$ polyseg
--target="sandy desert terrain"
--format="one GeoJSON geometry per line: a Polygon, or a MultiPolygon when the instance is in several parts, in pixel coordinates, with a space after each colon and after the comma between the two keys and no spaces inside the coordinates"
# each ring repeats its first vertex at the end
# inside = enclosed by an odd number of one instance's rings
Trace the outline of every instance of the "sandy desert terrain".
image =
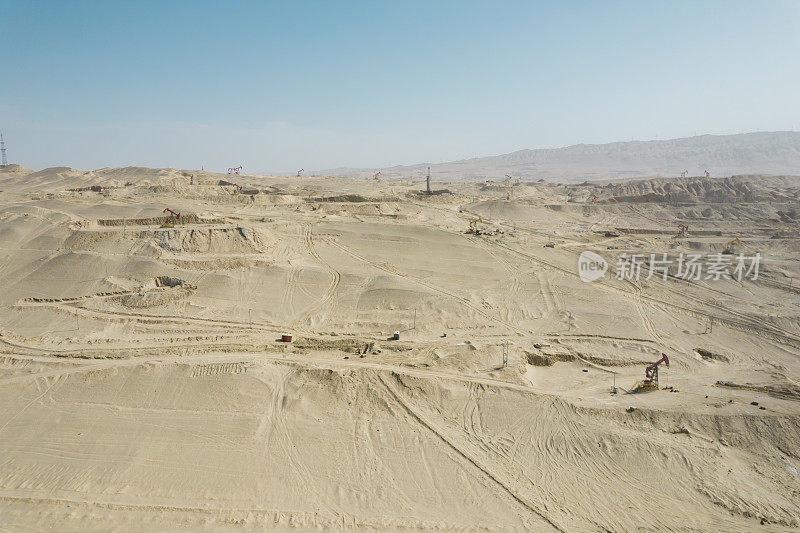
{"type": "Polygon", "coordinates": [[[123,168],[84,172],[61,167],[38,172],[10,165],[0,175],[0,530],[239,531],[257,529],[489,529],[529,531],[779,531],[800,529],[800,178],[753,176],[638,180],[566,187],[553,182],[432,183],[438,194],[424,196],[422,181],[303,177],[233,176],[194,171],[123,168]],[[736,236],[738,253],[762,256],[758,279],[683,280],[675,276],[617,280],[612,272],[617,254],[716,254],[736,236]],[[579,278],[578,257],[588,249],[610,261],[610,272],[591,284],[579,278]],[[627,394],[663,352],[671,363],[660,367],[660,390],[627,394]],[[163,227],[165,207],[181,214],[172,227],[163,227]],[[467,233],[470,221],[480,217],[479,234],[467,233]],[[676,237],[679,223],[690,226],[686,236],[676,237]]]}

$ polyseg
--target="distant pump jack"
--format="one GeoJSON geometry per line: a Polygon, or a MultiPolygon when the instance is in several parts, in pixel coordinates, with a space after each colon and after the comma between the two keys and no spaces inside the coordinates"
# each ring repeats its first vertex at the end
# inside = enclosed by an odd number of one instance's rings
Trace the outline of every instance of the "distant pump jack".
{"type": "Polygon", "coordinates": [[[171,228],[175,226],[177,218],[180,219],[180,212],[176,212],[169,208],[165,208],[162,213],[169,213],[169,218],[160,226],[163,228],[171,228]]]}

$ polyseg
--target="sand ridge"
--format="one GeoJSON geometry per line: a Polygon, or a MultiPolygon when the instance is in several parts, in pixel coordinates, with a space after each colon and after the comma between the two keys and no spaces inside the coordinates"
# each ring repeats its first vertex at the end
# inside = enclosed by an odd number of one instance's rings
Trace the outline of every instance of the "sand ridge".
{"type": "Polygon", "coordinates": [[[35,172],[16,166],[0,178],[0,529],[162,529],[223,530],[341,528],[380,529],[477,529],[587,531],[676,530],[790,530],[800,526],[800,370],[798,178],[752,176],[629,180],[568,186],[533,180],[521,183],[435,182],[439,195],[423,196],[420,180],[228,175],[192,170],[125,168],[85,172],[62,167],[35,172]],[[618,254],[714,254],[736,236],[740,253],[764,256],[758,279],[684,280],[676,278],[580,280],[577,257],[588,249],[613,262],[618,254]],[[663,351],[671,358],[659,381],[673,389],[625,395],[663,351]],[[173,227],[162,227],[167,206],[182,215],[173,227]],[[480,217],[481,235],[467,233],[469,221],[480,217]],[[675,237],[681,223],[690,225],[687,236],[675,237]]]}

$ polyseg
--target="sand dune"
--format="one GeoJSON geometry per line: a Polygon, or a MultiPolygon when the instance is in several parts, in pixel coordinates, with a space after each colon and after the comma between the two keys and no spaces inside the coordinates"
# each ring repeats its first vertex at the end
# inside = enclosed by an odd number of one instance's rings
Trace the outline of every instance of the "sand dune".
{"type": "MultiPolygon", "coordinates": [[[[530,180],[516,186],[460,180],[476,162],[453,167],[453,181],[433,184],[447,195],[419,195],[419,181],[267,176],[230,176],[192,170],[130,168],[93,170],[8,168],[0,171],[0,482],[0,530],[90,530],[439,529],[555,531],[788,531],[800,528],[800,354],[798,178],[791,176],[625,180],[573,186],[530,180]],[[715,254],[737,236],[737,252],[764,257],[756,280],[616,279],[611,272],[593,284],[580,281],[578,254],[591,249],[615,266],[617,254],[715,254]],[[660,376],[661,391],[625,394],[664,351],[671,360],[660,376]],[[173,227],[162,227],[167,207],[182,214],[173,227]],[[480,235],[466,233],[470,221],[480,217],[480,235]],[[678,224],[689,224],[689,234],[677,238],[678,224]]],[[[711,140],[696,162],[714,164],[721,145],[739,151],[739,137],[711,140]]],[[[516,176],[546,160],[536,154],[517,154],[516,176]]],[[[647,166],[660,158],[658,145],[648,145],[647,166]]]]}

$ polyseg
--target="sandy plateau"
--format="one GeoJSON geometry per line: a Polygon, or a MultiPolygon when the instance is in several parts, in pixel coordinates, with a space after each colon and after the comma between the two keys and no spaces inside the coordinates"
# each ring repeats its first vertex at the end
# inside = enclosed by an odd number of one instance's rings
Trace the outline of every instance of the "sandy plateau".
{"type": "Polygon", "coordinates": [[[442,194],[422,195],[420,181],[303,177],[230,176],[203,172],[130,168],[84,172],[61,167],[37,172],[10,165],[0,175],[0,530],[208,530],[351,528],[372,529],[487,529],[541,531],[775,531],[800,529],[800,178],[755,176],[642,180],[565,186],[552,182],[432,184],[442,194]],[[738,253],[762,255],[758,280],[615,279],[612,270],[618,253],[717,253],[736,236],[738,253]],[[592,249],[612,264],[605,277],[589,284],[578,277],[578,257],[592,249]],[[660,391],[626,394],[663,351],[672,364],[660,368],[660,391]],[[162,227],[165,207],[181,213],[173,227],[162,227]],[[470,221],[480,217],[480,235],[466,233],[470,221]],[[679,223],[689,225],[688,235],[676,238],[679,223]]]}

